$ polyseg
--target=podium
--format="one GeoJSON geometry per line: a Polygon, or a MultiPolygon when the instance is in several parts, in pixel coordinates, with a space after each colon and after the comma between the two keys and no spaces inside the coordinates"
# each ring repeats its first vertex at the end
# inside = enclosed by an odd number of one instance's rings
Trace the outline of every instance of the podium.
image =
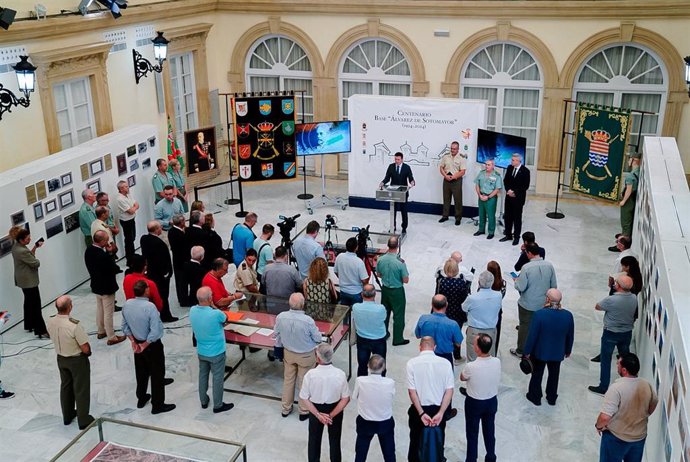
{"type": "Polygon", "coordinates": [[[389,202],[390,214],[389,233],[394,233],[395,225],[394,227],[395,215],[395,203],[405,202],[409,186],[403,186],[393,185],[391,186],[387,186],[382,189],[376,190],[376,200],[378,201],[389,202]]]}

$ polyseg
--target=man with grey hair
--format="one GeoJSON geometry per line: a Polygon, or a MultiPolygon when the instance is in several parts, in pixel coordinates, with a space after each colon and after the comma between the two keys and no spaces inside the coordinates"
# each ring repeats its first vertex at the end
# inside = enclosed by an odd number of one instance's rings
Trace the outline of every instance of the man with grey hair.
{"type": "Polygon", "coordinates": [[[141,252],[147,262],[147,275],[156,285],[158,289],[163,303],[163,307],[161,311],[161,320],[164,322],[173,322],[179,319],[173,316],[170,309],[169,303],[170,279],[173,273],[171,257],[168,247],[162,238],[162,227],[158,221],[153,220],[148,222],[147,226],[148,234],[142,236],[140,240],[141,252]]]}
{"type": "MultiPolygon", "coordinates": [[[[492,286],[494,281],[494,277],[492,273],[488,271],[483,271],[478,277],[479,291],[467,297],[461,308],[468,314],[468,326],[466,331],[467,343],[467,353],[468,361],[473,361],[477,358],[473,347],[475,337],[481,333],[484,333],[490,336],[493,341],[496,337],[496,327],[498,322],[498,318],[502,305],[502,297],[500,292],[492,290],[492,286]]],[[[496,355],[495,345],[492,344],[490,354],[494,356],[496,355]]]]}
{"type": "Polygon", "coordinates": [[[385,358],[377,354],[373,354],[368,362],[368,376],[360,376],[356,380],[352,397],[358,404],[358,415],[356,419],[356,429],[357,435],[355,447],[355,462],[362,462],[366,461],[370,444],[373,437],[378,436],[383,456],[385,462],[395,462],[395,424],[393,416],[393,402],[395,394],[395,383],[392,379],[384,377],[385,367],[385,358]]]}
{"type": "Polygon", "coordinates": [[[95,208],[96,218],[91,225],[91,236],[93,242],[94,234],[98,231],[102,231],[106,233],[108,240],[106,250],[111,256],[117,252],[117,247],[115,244],[113,234],[110,228],[107,224],[110,212],[108,207],[102,206],[98,206],[95,208]]]}
{"type": "Polygon", "coordinates": [[[91,246],[92,242],[91,226],[94,220],[96,220],[96,214],[94,205],[96,201],[96,193],[90,189],[83,190],[81,195],[83,200],[83,203],[80,208],[78,216],[79,216],[80,229],[85,238],[85,242],[87,247],[91,246]]]}
{"type": "Polygon", "coordinates": [[[128,268],[130,265],[130,260],[135,251],[134,243],[136,238],[136,227],[135,220],[136,214],[139,209],[139,203],[131,197],[129,190],[129,186],[126,180],[120,180],[117,184],[118,193],[116,197],[116,206],[119,216],[120,225],[123,232],[125,254],[128,268]]]}
{"type": "Polygon", "coordinates": [[[600,356],[601,360],[600,369],[600,381],[598,386],[589,386],[588,388],[591,392],[604,395],[610,383],[611,365],[611,358],[615,347],[619,355],[628,354],[635,320],[637,312],[637,296],[630,292],[633,285],[632,278],[624,274],[619,274],[614,277],[614,287],[615,293],[603,299],[594,306],[597,311],[604,311],[604,327],[601,339],[601,345],[600,356]]]}
{"type": "Polygon", "coordinates": [[[185,280],[187,283],[187,300],[191,303],[197,303],[196,297],[197,291],[202,285],[202,281],[207,272],[206,268],[202,264],[205,253],[204,248],[200,246],[193,246],[190,251],[191,259],[185,262],[184,266],[185,280]]]}
{"type": "Polygon", "coordinates": [[[531,360],[533,368],[529,385],[529,390],[526,396],[529,401],[536,405],[541,405],[542,389],[541,385],[545,367],[549,369],[546,390],[546,397],[548,404],[552,406],[556,403],[561,362],[571,354],[574,338],[574,322],[573,315],[561,306],[562,294],[558,289],[548,289],[544,307],[536,312],[533,316],[525,346],[525,356],[531,360]]]}
{"type": "Polygon", "coordinates": [[[213,376],[212,388],[213,392],[213,412],[218,413],[230,410],[234,407],[234,403],[223,403],[223,388],[225,368],[226,352],[225,336],[223,326],[226,321],[226,316],[222,311],[214,309],[212,305],[212,290],[205,286],[198,289],[196,297],[199,303],[191,308],[189,318],[195,338],[199,363],[199,396],[202,408],[206,409],[209,404],[208,387],[209,371],[213,376]]]}
{"type": "MultiPolygon", "coordinates": [[[[314,368],[315,360],[314,350],[321,342],[321,333],[312,318],[304,313],[304,296],[299,293],[293,293],[289,299],[290,310],[280,313],[276,318],[274,330],[275,345],[278,349],[283,348],[284,378],[282,397],[282,416],[286,417],[292,412],[296,384],[298,389],[302,389],[303,379],[308,370],[314,368]]],[[[309,419],[309,410],[305,401],[301,397],[299,401],[300,421],[309,419]]]]}
{"type": "Polygon", "coordinates": [[[511,165],[506,169],[503,181],[505,190],[504,219],[505,224],[504,231],[505,236],[499,240],[502,242],[512,240],[512,245],[517,245],[521,234],[523,209],[526,199],[526,195],[530,185],[530,170],[526,167],[522,165],[522,156],[517,153],[513,153],[511,160],[511,165]]]}
{"type": "Polygon", "coordinates": [[[188,286],[184,270],[184,266],[190,255],[190,251],[189,242],[186,236],[185,223],[185,218],[183,214],[177,214],[172,217],[172,225],[168,232],[168,238],[172,255],[172,263],[175,280],[176,295],[180,306],[184,307],[192,305],[187,292],[188,286]]]}
{"type": "MultiPolygon", "coordinates": [[[[375,287],[371,284],[366,284],[362,293],[363,302],[355,303],[352,308],[352,318],[354,322],[357,340],[357,359],[358,363],[357,376],[363,376],[367,374],[367,365],[371,355],[379,355],[385,359],[387,350],[386,339],[386,329],[385,325],[386,309],[383,305],[375,302],[376,292],[375,287]]],[[[385,370],[381,373],[385,376],[385,370]]]]}
{"type": "Polygon", "coordinates": [[[350,399],[350,392],[345,372],[332,365],[333,349],[329,344],[321,343],[316,347],[317,367],[306,373],[299,395],[300,399],[304,401],[310,413],[309,417],[308,462],[320,462],[321,444],[324,426],[328,426],[330,457],[331,462],[338,462],[342,461],[341,446],[341,439],[343,416],[343,411],[350,399]]]}
{"type": "Polygon", "coordinates": [[[436,346],[434,351],[436,355],[445,358],[453,365],[453,355],[454,347],[459,347],[462,345],[463,337],[458,323],[452,320],[446,316],[447,300],[444,295],[438,294],[432,297],[431,307],[433,313],[422,315],[419,319],[415,329],[415,337],[420,338],[428,336],[434,338],[436,346]]]}

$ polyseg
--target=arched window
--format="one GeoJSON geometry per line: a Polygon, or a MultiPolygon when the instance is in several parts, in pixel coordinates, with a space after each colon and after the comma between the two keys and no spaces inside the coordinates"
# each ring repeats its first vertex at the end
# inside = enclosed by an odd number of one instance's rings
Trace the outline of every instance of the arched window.
{"type": "MultiPolygon", "coordinates": [[[[666,71],[657,57],[641,46],[628,44],[610,46],[593,54],[583,65],[574,86],[574,100],[593,103],[601,105],[648,111],[654,114],[645,114],[642,120],[641,136],[660,134],[663,121],[663,112],[667,96],[667,84],[666,71]]],[[[632,150],[637,142],[641,118],[640,113],[633,113],[629,143],[632,150]]]]}
{"type": "MultiPolygon", "coordinates": [[[[411,92],[412,78],[408,60],[399,48],[389,42],[379,39],[367,39],[352,46],[345,54],[339,76],[341,100],[340,111],[342,117],[346,119],[348,115],[348,97],[357,94],[397,96],[409,96],[411,92]]],[[[347,155],[340,155],[340,172],[347,172],[347,155]]]]}
{"type": "Polygon", "coordinates": [[[527,139],[527,147],[525,165],[532,167],[536,166],[538,136],[543,84],[542,76],[537,62],[526,49],[514,44],[501,42],[489,45],[477,51],[467,62],[461,75],[460,84],[460,94],[466,99],[479,99],[488,101],[489,106],[487,129],[523,137],[527,139]]]}

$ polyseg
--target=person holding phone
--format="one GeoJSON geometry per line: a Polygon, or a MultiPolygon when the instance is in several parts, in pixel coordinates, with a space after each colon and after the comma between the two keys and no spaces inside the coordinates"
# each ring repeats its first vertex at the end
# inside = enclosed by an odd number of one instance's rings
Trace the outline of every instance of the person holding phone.
{"type": "Polygon", "coordinates": [[[44,239],[39,239],[32,248],[27,247],[31,241],[30,231],[20,226],[15,226],[10,230],[9,235],[14,241],[11,252],[14,260],[14,271],[15,285],[23,290],[24,298],[24,327],[26,331],[32,332],[40,338],[49,338],[45,322],[41,314],[41,301],[39,287],[39,274],[40,260],[35,256],[36,250],[43,245],[44,239]]]}

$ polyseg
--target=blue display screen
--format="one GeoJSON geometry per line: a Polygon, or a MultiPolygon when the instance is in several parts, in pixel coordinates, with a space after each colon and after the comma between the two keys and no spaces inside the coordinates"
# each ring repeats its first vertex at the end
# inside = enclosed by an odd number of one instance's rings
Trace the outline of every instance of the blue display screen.
{"type": "Polygon", "coordinates": [[[296,128],[295,138],[297,146],[297,155],[301,156],[342,153],[351,152],[350,120],[343,121],[321,122],[298,124],[296,128]]]}
{"type": "Polygon", "coordinates": [[[516,136],[487,130],[479,129],[477,141],[477,162],[484,163],[488,160],[494,160],[496,168],[507,168],[511,163],[511,158],[514,153],[520,154],[524,163],[526,152],[526,138],[516,136]]]}

